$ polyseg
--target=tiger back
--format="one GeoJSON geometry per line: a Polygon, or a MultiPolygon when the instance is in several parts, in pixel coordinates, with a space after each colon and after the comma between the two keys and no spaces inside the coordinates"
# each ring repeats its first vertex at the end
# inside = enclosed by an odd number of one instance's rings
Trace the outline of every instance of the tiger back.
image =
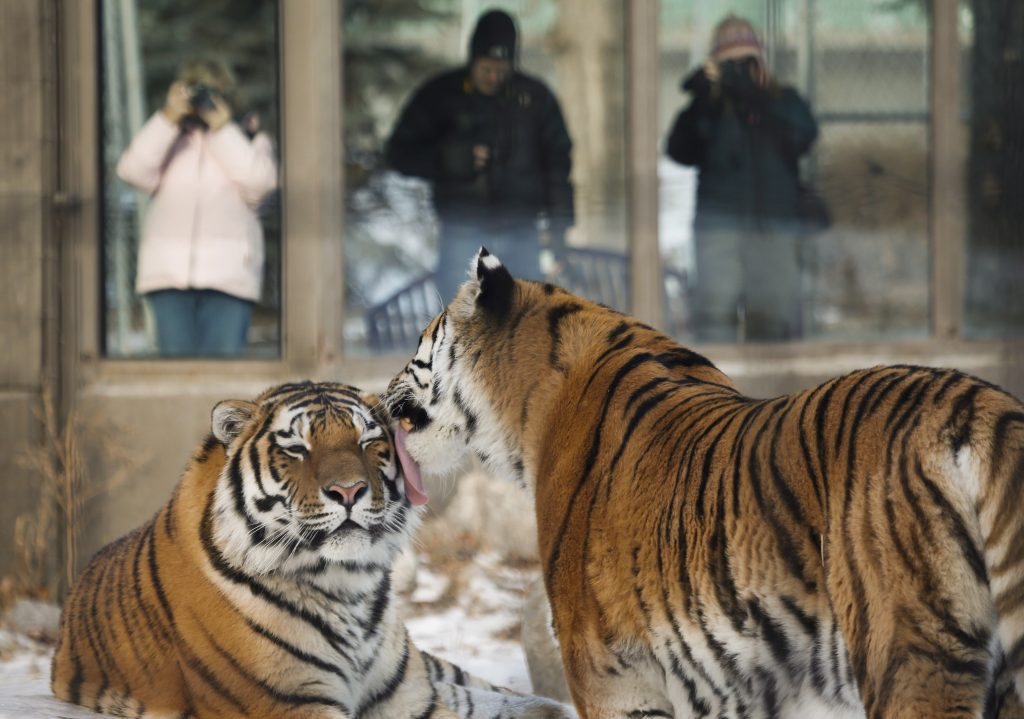
{"type": "Polygon", "coordinates": [[[78,578],[64,604],[59,641],[52,665],[52,689],[59,698],[122,717],[265,717],[305,719],[389,719],[426,716],[445,718],[490,716],[497,706],[510,716],[558,719],[572,715],[555,703],[505,692],[415,648],[399,617],[391,583],[392,560],[410,543],[426,496],[416,477],[405,477],[377,398],[342,384],[305,382],[272,387],[253,401],[231,400],[219,403],[212,412],[212,432],[191,461],[168,503],[145,525],[101,550],[78,578]]]}
{"type": "Polygon", "coordinates": [[[534,493],[545,583],[567,679],[581,717],[853,718],[1021,717],[1024,671],[1024,406],[997,387],[955,371],[909,366],[880,367],[851,373],[804,392],[765,400],[746,397],[709,360],[636,320],[550,285],[514,279],[498,259],[482,249],[473,264],[474,274],[450,305],[426,327],[413,359],[392,382],[384,399],[405,430],[399,445],[428,472],[447,472],[471,451],[495,474],[516,480],[534,493]]]}

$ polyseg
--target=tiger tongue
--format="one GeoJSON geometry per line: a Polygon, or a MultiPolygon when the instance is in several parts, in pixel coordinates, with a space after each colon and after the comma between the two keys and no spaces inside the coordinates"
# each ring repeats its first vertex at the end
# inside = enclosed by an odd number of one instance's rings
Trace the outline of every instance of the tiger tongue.
{"type": "Polygon", "coordinates": [[[405,480],[406,493],[411,505],[422,505],[427,503],[428,497],[423,484],[419,468],[417,464],[408,453],[405,444],[407,432],[400,424],[395,431],[395,445],[405,480]]]}

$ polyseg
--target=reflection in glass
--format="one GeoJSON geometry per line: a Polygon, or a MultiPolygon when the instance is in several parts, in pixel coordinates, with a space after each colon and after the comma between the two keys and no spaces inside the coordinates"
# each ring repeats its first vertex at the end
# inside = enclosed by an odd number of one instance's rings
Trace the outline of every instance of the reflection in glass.
{"type": "Polygon", "coordinates": [[[346,267],[346,346],[349,353],[407,352],[421,329],[463,278],[477,246],[485,245],[522,275],[549,279],[623,309],[628,300],[623,169],[624,117],[621,3],[572,1],[568,2],[503,2],[483,32],[473,33],[482,12],[492,4],[439,2],[381,7],[358,2],[345,2],[346,267]],[[518,32],[511,41],[504,12],[514,17],[518,32]]]}
{"type": "Polygon", "coordinates": [[[818,136],[817,126],[806,102],[792,88],[780,84],[769,71],[763,44],[749,21],[731,14],[716,24],[709,53],[702,66],[685,78],[682,86],[693,98],[676,119],[665,143],[668,156],[679,164],[698,168],[698,179],[694,235],[697,259],[693,290],[695,339],[699,341],[788,340],[801,334],[798,249],[801,234],[799,160],[818,136]]]}
{"type": "Polygon", "coordinates": [[[110,1],[102,3],[104,239],[106,355],[118,357],[145,356],[186,357],[275,356],[279,350],[279,281],[280,213],[277,198],[277,156],[271,138],[277,130],[276,3],[268,0],[243,8],[231,2],[164,2],[149,0],[138,4],[110,1]]]}
{"type": "MultiPolygon", "coordinates": [[[[730,12],[750,18],[761,34],[764,56],[772,74],[808,101],[820,129],[811,154],[800,163],[802,230],[796,248],[799,337],[849,339],[922,336],[928,333],[928,186],[927,19],[916,3],[877,5],[826,0],[797,3],[746,0],[712,4],[695,0],[663,0],[661,7],[661,128],[665,138],[677,113],[691,101],[691,94],[680,95],[680,81],[700,66],[709,51],[715,24],[730,12]],[[816,197],[822,199],[831,223],[825,230],[812,228],[816,197]]],[[[695,211],[696,173],[664,157],[659,166],[661,189],[660,245],[667,270],[675,270],[675,278],[666,272],[666,325],[677,338],[693,341],[700,280],[692,220],[695,211]]],[[[739,303],[736,309],[736,342],[759,339],[745,328],[750,309],[739,303]]],[[[777,272],[766,272],[764,281],[785,282],[777,272]]]]}
{"type": "Polygon", "coordinates": [[[962,73],[963,95],[970,124],[964,128],[968,152],[966,186],[967,210],[966,248],[965,335],[971,338],[992,339],[1024,335],[1024,294],[1021,290],[1021,279],[1024,274],[1024,204],[1021,199],[1024,174],[1024,96],[1020,91],[1024,78],[1021,60],[1024,55],[1024,6],[1017,0],[973,0],[961,3],[961,43],[969,67],[962,73]]]}

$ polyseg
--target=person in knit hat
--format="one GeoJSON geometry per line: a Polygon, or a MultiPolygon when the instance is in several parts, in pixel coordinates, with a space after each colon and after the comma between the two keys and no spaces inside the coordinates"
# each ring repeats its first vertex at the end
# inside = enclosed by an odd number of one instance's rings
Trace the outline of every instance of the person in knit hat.
{"type": "Polygon", "coordinates": [[[279,185],[276,155],[269,137],[233,121],[234,76],[223,62],[204,57],[187,60],[168,89],[164,105],[141,127],[120,157],[116,169],[119,178],[149,196],[136,267],[136,289],[154,313],[158,354],[165,357],[226,357],[240,355],[244,350],[253,307],[260,297],[264,266],[264,236],[258,213],[262,202],[279,185]]]}
{"type": "Polygon", "coordinates": [[[697,205],[694,232],[696,251],[696,274],[693,296],[694,329],[697,341],[775,341],[792,339],[801,335],[800,245],[805,226],[801,214],[801,190],[798,161],[817,138],[817,126],[808,104],[791,88],[778,84],[768,71],[760,38],[748,20],[729,15],[718,24],[712,36],[711,51],[701,67],[686,78],[681,86],[691,97],[691,103],[677,116],[666,142],[666,153],[672,160],[698,169],[697,205]]]}
{"type": "Polygon", "coordinates": [[[573,223],[573,190],[570,180],[572,145],[557,98],[542,81],[517,70],[518,33],[514,19],[506,12],[492,9],[479,17],[469,43],[467,63],[436,76],[417,89],[402,110],[385,148],[390,167],[404,174],[428,179],[433,187],[433,200],[441,225],[436,282],[444,302],[450,301],[466,277],[466,267],[481,244],[487,246],[516,276],[542,280],[540,265],[542,232],[558,264],[565,248],[564,234],[573,223]]]}

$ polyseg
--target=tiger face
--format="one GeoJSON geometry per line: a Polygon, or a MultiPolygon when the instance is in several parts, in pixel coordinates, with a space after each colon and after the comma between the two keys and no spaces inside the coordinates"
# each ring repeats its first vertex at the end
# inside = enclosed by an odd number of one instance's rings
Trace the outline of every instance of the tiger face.
{"type": "Polygon", "coordinates": [[[478,427],[478,419],[469,411],[464,398],[465,388],[453,380],[457,375],[458,357],[450,350],[454,319],[446,310],[432,320],[422,335],[416,353],[401,375],[392,381],[387,394],[389,411],[399,422],[396,432],[396,441],[401,451],[408,452],[428,473],[443,475],[455,470],[469,451],[473,432],[478,427]]]}
{"type": "Polygon", "coordinates": [[[551,326],[548,309],[554,300],[568,295],[563,290],[541,283],[513,278],[499,260],[482,247],[472,264],[476,274],[465,283],[454,300],[424,329],[414,356],[390,384],[384,400],[392,417],[399,421],[395,443],[429,474],[447,474],[457,468],[468,453],[476,456],[495,476],[510,477],[526,488],[533,487],[533,464],[528,440],[522,433],[524,415],[547,404],[557,380],[547,371],[533,372],[537,356],[548,358],[547,328],[551,326]],[[540,341],[507,342],[507,329],[511,323],[521,328],[538,326],[540,341]]]}
{"type": "Polygon", "coordinates": [[[251,574],[301,572],[335,563],[387,566],[408,541],[419,519],[411,501],[419,501],[419,494],[413,488],[412,499],[384,419],[378,415],[378,399],[340,383],[306,383],[277,386],[260,395],[255,401],[227,400],[213,408],[213,434],[226,447],[227,459],[216,485],[213,509],[213,536],[226,560],[251,574]]]}

